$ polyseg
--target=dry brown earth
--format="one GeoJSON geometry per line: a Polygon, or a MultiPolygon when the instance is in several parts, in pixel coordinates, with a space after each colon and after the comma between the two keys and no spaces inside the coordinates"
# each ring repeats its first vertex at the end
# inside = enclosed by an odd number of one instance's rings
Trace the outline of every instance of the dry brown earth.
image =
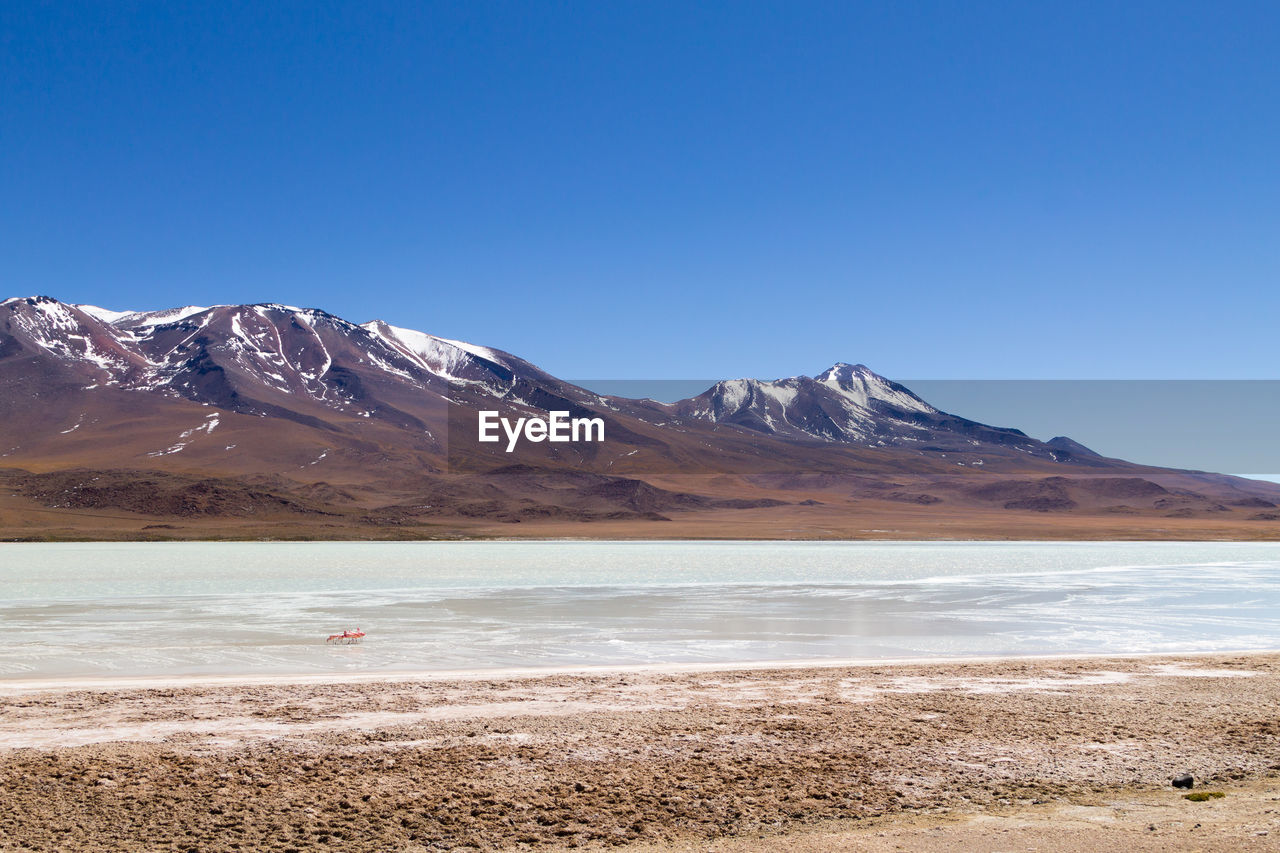
{"type": "Polygon", "coordinates": [[[637,850],[761,850],[912,849],[1267,849],[1280,834],[1274,783],[1280,762],[1280,654],[1164,658],[1041,660],[686,672],[636,671],[391,679],[321,683],[132,685],[103,690],[4,687],[0,712],[0,849],[334,850],[551,849],[632,846],[637,850]],[[1169,776],[1186,771],[1229,796],[1209,803],[1187,803],[1168,788],[1169,776]]]}

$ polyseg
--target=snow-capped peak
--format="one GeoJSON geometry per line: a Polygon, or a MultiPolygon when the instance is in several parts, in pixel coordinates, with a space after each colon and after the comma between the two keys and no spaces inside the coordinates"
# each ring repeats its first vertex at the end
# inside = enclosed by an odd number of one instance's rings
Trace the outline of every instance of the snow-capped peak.
{"type": "Polygon", "coordinates": [[[147,311],[117,311],[87,304],[77,304],[72,306],[101,321],[117,327],[130,329],[147,328],[178,322],[191,316],[207,311],[209,307],[199,306],[187,306],[176,308],[147,311]]]}
{"type": "Polygon", "coordinates": [[[150,311],[135,312],[112,322],[115,324],[132,328],[147,328],[179,322],[189,317],[208,311],[211,307],[195,306],[183,306],[183,307],[150,311]]]}
{"type": "Polygon", "coordinates": [[[95,314],[78,306],[65,304],[46,295],[8,299],[2,304],[14,313],[8,327],[26,347],[47,353],[63,361],[90,365],[112,375],[111,383],[118,380],[117,374],[127,373],[139,363],[145,361],[122,344],[119,333],[95,314]]]}
{"type": "Polygon", "coordinates": [[[863,365],[839,362],[815,377],[799,376],[775,380],[741,379],[721,381],[699,397],[677,403],[677,411],[691,417],[736,425],[767,433],[820,439],[824,441],[867,442],[881,441],[885,428],[901,436],[910,436],[920,431],[913,423],[918,417],[939,415],[938,411],[903,387],[878,375],[863,365]]]}
{"type": "Polygon", "coordinates": [[[510,367],[496,352],[488,348],[436,336],[415,330],[394,326],[379,319],[361,325],[361,327],[434,374],[450,380],[466,381],[462,375],[463,369],[477,357],[504,367],[510,367]]]}
{"type": "Polygon", "coordinates": [[[862,408],[867,408],[875,401],[908,411],[933,413],[937,411],[903,386],[886,379],[872,371],[864,365],[839,362],[818,375],[814,380],[837,392],[848,401],[862,408]]]}
{"type": "Polygon", "coordinates": [[[113,323],[124,318],[140,312],[130,311],[115,311],[97,306],[85,304],[73,304],[74,307],[95,318],[107,323],[113,323]]]}
{"type": "Polygon", "coordinates": [[[856,376],[865,376],[876,377],[877,375],[863,364],[851,364],[844,362],[837,362],[815,377],[816,381],[824,382],[843,379],[847,381],[856,376]]]}

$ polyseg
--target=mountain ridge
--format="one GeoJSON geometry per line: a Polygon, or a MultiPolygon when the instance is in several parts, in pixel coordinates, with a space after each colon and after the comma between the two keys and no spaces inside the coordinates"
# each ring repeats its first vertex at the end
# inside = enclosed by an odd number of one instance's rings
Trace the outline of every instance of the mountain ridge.
{"type": "MultiPolygon", "coordinates": [[[[755,514],[833,516],[839,530],[865,508],[928,507],[937,524],[966,513],[1032,512],[1207,519],[1223,512],[1241,515],[1232,502],[1280,503],[1280,487],[1110,460],[1065,437],[1041,442],[1015,429],[994,427],[947,413],[861,364],[838,362],[813,377],[726,380],[674,404],[604,395],[566,382],[511,353],[374,320],[357,324],[319,309],[278,304],[195,306],[134,312],[63,303],[50,297],[16,297],[0,303],[0,460],[18,471],[15,496],[50,506],[64,474],[43,485],[32,479],[75,470],[114,487],[76,486],[81,502],[102,511],[113,493],[135,515],[145,494],[129,484],[149,471],[186,480],[156,507],[192,506],[226,514],[238,495],[258,513],[345,519],[355,526],[437,525],[440,518],[547,524],[590,521],[616,523],[755,514]],[[606,422],[606,441],[598,445],[525,445],[511,455],[475,443],[475,414],[494,408],[522,417],[560,409],[606,422]],[[1159,480],[1155,489],[1078,485],[1088,478],[1134,478],[1159,480]],[[1112,492],[1129,494],[1140,504],[1106,502],[1112,492]]],[[[1254,505],[1251,514],[1265,517],[1270,508],[1254,505]]],[[[814,529],[807,516],[796,530],[814,529]]]]}

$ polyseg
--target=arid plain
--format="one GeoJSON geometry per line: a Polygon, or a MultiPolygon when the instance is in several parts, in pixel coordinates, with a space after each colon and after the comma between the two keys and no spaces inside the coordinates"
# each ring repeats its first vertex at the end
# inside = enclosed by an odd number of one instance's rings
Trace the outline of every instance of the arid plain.
{"type": "Polygon", "coordinates": [[[734,668],[641,668],[553,673],[440,674],[383,678],[142,681],[69,687],[37,682],[0,686],[0,849],[371,850],[627,849],[635,851],[908,850],[1269,850],[1280,830],[1280,655],[1265,654],[734,668]],[[1224,793],[1196,803],[1168,783],[1183,772],[1195,776],[1195,791],[1224,793]]]}

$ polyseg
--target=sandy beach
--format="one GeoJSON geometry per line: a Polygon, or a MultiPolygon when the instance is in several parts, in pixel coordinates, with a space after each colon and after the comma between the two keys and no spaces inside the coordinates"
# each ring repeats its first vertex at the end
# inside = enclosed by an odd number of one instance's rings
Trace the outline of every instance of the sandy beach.
{"type": "Polygon", "coordinates": [[[0,850],[390,850],[623,848],[644,851],[884,850],[1275,849],[1280,824],[1280,653],[1164,657],[1045,659],[668,671],[656,669],[237,683],[232,678],[200,683],[0,686],[0,850]],[[1197,791],[1221,791],[1226,796],[1193,803],[1168,784],[1171,775],[1194,773],[1197,791]]]}

